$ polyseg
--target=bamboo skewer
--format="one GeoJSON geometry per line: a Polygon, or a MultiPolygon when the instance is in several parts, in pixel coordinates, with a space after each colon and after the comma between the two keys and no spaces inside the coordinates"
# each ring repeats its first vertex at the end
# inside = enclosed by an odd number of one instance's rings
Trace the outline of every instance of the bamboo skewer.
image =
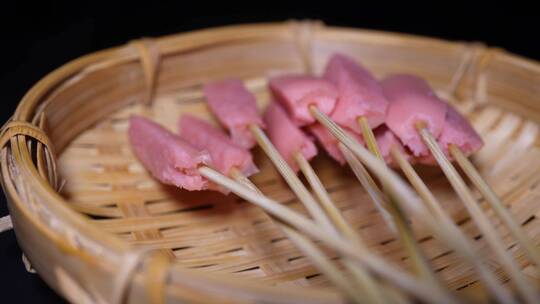
{"type": "Polygon", "coordinates": [[[332,200],[322,184],[322,183],[305,157],[301,153],[297,152],[294,156],[295,160],[306,179],[318,198],[321,205],[329,216],[335,226],[337,227],[338,231],[346,237],[352,240],[358,240],[355,232],[346,221],[343,217],[341,213],[332,200]]]}
{"type": "Polygon", "coordinates": [[[378,159],[383,160],[383,159],[377,144],[376,139],[372,130],[369,125],[367,118],[363,116],[359,116],[357,120],[358,124],[362,130],[362,134],[367,146],[369,151],[378,158],[378,159]]]}
{"type": "MultiPolygon", "coordinates": [[[[368,286],[363,286],[359,289],[354,286],[339,270],[317,247],[311,240],[274,217],[270,215],[286,235],[316,266],[323,274],[349,298],[356,303],[361,303],[366,300],[372,303],[382,303],[378,298],[372,296],[369,292],[368,286]]],[[[263,197],[263,194],[253,183],[236,168],[233,168],[230,173],[230,176],[239,183],[249,188],[263,197]]]]}
{"type": "MultiPolygon", "coordinates": [[[[322,183],[309,163],[303,155],[299,152],[294,155],[295,160],[303,174],[306,178],[309,184],[316,194],[322,206],[329,216],[333,223],[341,234],[347,239],[363,250],[367,250],[366,246],[363,243],[352,227],[347,222],[328,194],[322,183]]],[[[364,288],[364,292],[370,295],[370,298],[375,299],[380,303],[384,297],[379,287],[372,277],[367,273],[358,267],[358,265],[349,259],[345,259],[344,263],[348,270],[353,274],[355,278],[364,288]]]]}
{"type": "MultiPolygon", "coordinates": [[[[399,232],[400,236],[405,248],[413,262],[416,272],[427,280],[427,281],[440,283],[439,279],[435,275],[427,260],[421,251],[417,242],[413,235],[412,231],[399,205],[388,195],[388,202],[386,205],[389,211],[392,215],[399,232]]],[[[358,122],[361,128],[364,139],[370,152],[384,162],[379,149],[374,135],[370,127],[366,118],[362,116],[363,117],[359,117],[358,122]]],[[[384,181],[382,181],[383,189],[387,188],[384,181]]]]}
{"type": "MultiPolygon", "coordinates": [[[[385,204],[382,194],[373,180],[364,167],[352,153],[342,143],[338,143],[338,147],[344,156],[347,162],[355,175],[372,200],[373,200],[376,206],[381,206],[376,208],[381,208],[381,213],[383,217],[389,226],[395,231],[395,226],[390,214],[381,205],[385,204]]],[[[400,301],[402,299],[398,298],[399,299],[392,299],[391,303],[392,302],[400,301]]]]}
{"type": "MultiPolygon", "coordinates": [[[[353,172],[364,188],[368,193],[377,206],[381,206],[386,204],[384,197],[382,193],[365,168],[362,164],[353,154],[350,150],[345,147],[342,143],[338,143],[339,148],[353,172]]],[[[394,226],[394,223],[391,217],[393,217],[382,207],[382,211],[383,218],[386,214],[388,217],[387,222],[390,226],[394,226]]]]}
{"type": "Polygon", "coordinates": [[[330,220],[323,210],[290,167],[279,153],[263,131],[262,131],[260,127],[256,125],[250,125],[249,128],[255,139],[260,146],[271,160],[279,172],[296,195],[314,219],[326,230],[337,235],[337,231],[332,224],[330,220]]]}
{"type": "Polygon", "coordinates": [[[490,222],[486,215],[482,211],[463,180],[459,174],[444,154],[436,141],[429,131],[421,121],[415,126],[422,138],[450,182],[456,192],[463,202],[478,227],[485,237],[487,242],[494,251],[495,254],[502,266],[513,280],[514,285],[523,298],[528,303],[536,303],[538,300],[538,296],[534,288],[521,272],[519,267],[505,249],[503,241],[495,231],[495,227],[490,222]]]}
{"type": "Polygon", "coordinates": [[[374,203],[376,207],[379,211],[387,224],[393,232],[397,232],[392,216],[386,209],[386,203],[383,194],[379,189],[377,185],[360,161],[341,143],[338,143],[338,147],[344,156],[347,162],[351,168],[353,172],[374,203]]]}
{"type": "MultiPolygon", "coordinates": [[[[388,188],[385,181],[381,180],[382,185],[388,199],[388,203],[386,205],[389,211],[393,216],[395,224],[398,228],[401,240],[412,261],[416,271],[423,279],[431,284],[436,288],[444,290],[444,286],[433,270],[427,259],[421,250],[410,226],[399,204],[388,194],[386,189],[388,188]]],[[[358,120],[366,144],[371,153],[384,163],[384,160],[381,154],[373,132],[368,123],[367,117],[361,116],[358,120]]]]}
{"type": "Polygon", "coordinates": [[[449,233],[454,236],[455,241],[454,247],[456,251],[474,267],[487,288],[495,297],[501,303],[516,303],[512,296],[495,278],[483,262],[482,260],[477,258],[475,246],[462,232],[446,213],[442,209],[440,203],[418,175],[410,163],[405,158],[400,150],[394,146],[390,150],[393,158],[399,166],[411,184],[420,195],[429,211],[440,221],[442,227],[447,227],[449,233]]]}
{"type": "Polygon", "coordinates": [[[368,252],[364,252],[345,240],[341,237],[330,233],[316,225],[313,221],[308,219],[273,200],[259,194],[247,187],[225,176],[211,168],[203,166],[198,169],[201,175],[213,182],[228,189],[237,195],[250,202],[262,208],[283,222],[312,237],[320,240],[339,252],[357,261],[364,266],[398,287],[428,302],[445,303],[456,303],[456,301],[445,293],[438,290],[431,289],[422,282],[411,276],[393,267],[378,257],[368,252]]]}
{"type": "Polygon", "coordinates": [[[499,217],[506,225],[514,236],[519,242],[532,262],[535,264],[537,272],[540,273],[540,253],[537,247],[535,247],[532,241],[524,232],[517,223],[510,212],[508,211],[499,197],[481,176],[475,167],[457,146],[451,144],[448,148],[450,153],[469,178],[486,199],[486,200],[499,217]]]}

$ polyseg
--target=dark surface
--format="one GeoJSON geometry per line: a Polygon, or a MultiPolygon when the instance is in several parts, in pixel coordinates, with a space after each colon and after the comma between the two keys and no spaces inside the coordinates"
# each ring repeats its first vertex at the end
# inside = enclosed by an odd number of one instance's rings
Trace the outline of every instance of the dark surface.
{"type": "MultiPolygon", "coordinates": [[[[540,59],[540,44],[537,38],[540,27],[540,17],[535,9],[518,4],[513,7],[508,3],[497,9],[472,10],[469,3],[445,2],[432,7],[432,11],[418,12],[406,7],[399,7],[391,12],[390,6],[353,8],[340,5],[315,6],[311,4],[303,7],[282,7],[276,3],[262,2],[253,8],[235,9],[231,6],[217,8],[214,3],[203,9],[192,9],[181,4],[185,1],[174,1],[158,4],[148,1],[139,7],[134,3],[128,4],[122,9],[113,8],[109,2],[101,5],[96,2],[85,4],[74,1],[66,3],[55,1],[42,1],[37,4],[2,4],[0,10],[2,26],[2,50],[7,53],[3,60],[0,75],[1,100],[0,123],[4,122],[13,112],[19,100],[32,85],[50,71],[68,61],[90,52],[124,43],[130,40],[144,36],[156,36],[218,25],[306,18],[323,20],[326,24],[377,29],[439,37],[452,40],[471,41],[483,41],[492,46],[499,46],[523,56],[540,59]]],[[[35,275],[25,272],[20,253],[12,231],[0,234],[0,296],[6,298],[14,297],[18,303],[57,303],[63,301],[35,275]]],[[[7,214],[4,197],[0,194],[0,216],[7,214]]]]}

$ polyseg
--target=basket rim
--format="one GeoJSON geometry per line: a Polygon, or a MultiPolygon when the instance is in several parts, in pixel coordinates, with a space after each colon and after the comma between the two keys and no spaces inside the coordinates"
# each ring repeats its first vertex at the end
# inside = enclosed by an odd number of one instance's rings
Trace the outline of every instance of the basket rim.
{"type": "MultiPolygon", "coordinates": [[[[54,190],[52,186],[41,177],[34,166],[23,135],[10,140],[12,162],[17,168],[29,188],[38,193],[45,203],[45,208],[60,219],[63,224],[95,242],[100,246],[115,253],[110,256],[120,259],[133,249],[127,243],[103,231],[90,222],[87,217],[71,209],[64,198],[54,190]]],[[[44,99],[49,94],[65,80],[82,71],[89,66],[114,58],[114,64],[119,64],[137,61],[139,54],[127,45],[123,45],[88,54],[67,63],[49,73],[35,84],[21,99],[13,116],[13,120],[31,122],[34,113],[44,99]]],[[[291,22],[277,22],[273,23],[265,23],[243,24],[209,28],[164,36],[155,39],[164,55],[181,51],[182,48],[172,48],[173,44],[179,41],[185,41],[195,38],[202,43],[224,39],[234,32],[237,36],[239,32],[246,36],[289,35],[291,22]]],[[[365,39],[395,39],[420,42],[441,47],[462,46],[463,42],[386,31],[317,25],[316,30],[322,35],[331,36],[336,34],[345,35],[365,36],[365,39]]],[[[8,171],[7,153],[0,159],[3,187],[10,204],[16,205],[26,219],[38,227],[40,233],[52,240],[60,236],[41,220],[24,202],[20,194],[16,189],[8,171]]],[[[216,275],[208,276],[202,272],[183,269],[178,263],[172,262],[173,268],[177,274],[200,275],[201,279],[218,284],[232,285],[242,289],[251,289],[275,295],[278,288],[280,296],[298,294],[300,289],[289,287],[272,287],[259,283],[247,282],[247,280],[216,275]]],[[[517,64],[532,67],[540,73],[540,62],[508,52],[499,48],[488,48],[488,50],[517,64]]],[[[337,300],[342,298],[335,292],[330,290],[317,290],[313,288],[302,288],[311,294],[321,298],[337,300]]],[[[65,238],[56,240],[69,246],[65,238]]],[[[182,47],[188,48],[189,44],[182,47]]]]}

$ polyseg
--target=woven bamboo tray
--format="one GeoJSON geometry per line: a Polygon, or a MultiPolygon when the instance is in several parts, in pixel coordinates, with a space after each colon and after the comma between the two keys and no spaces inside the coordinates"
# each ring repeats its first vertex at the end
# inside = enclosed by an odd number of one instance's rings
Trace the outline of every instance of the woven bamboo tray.
{"type": "MultiPolygon", "coordinates": [[[[540,209],[540,64],[481,44],[458,43],[398,34],[330,27],[314,22],[289,22],[226,27],[139,41],[88,55],[64,65],[41,80],[24,96],[12,119],[3,129],[1,162],[2,180],[18,241],[32,265],[49,285],[71,302],[84,303],[208,302],[335,303],[346,301],[290,242],[262,210],[233,195],[225,196],[212,192],[191,193],[160,185],[149,176],[131,153],[126,137],[127,119],[133,113],[149,116],[174,131],[179,114],[188,112],[213,121],[202,97],[201,85],[207,81],[231,77],[241,78],[257,96],[262,108],[268,101],[265,76],[278,71],[320,73],[329,55],[337,51],[348,54],[362,62],[379,77],[392,72],[406,72],[420,75],[468,116],[487,144],[475,157],[473,161],[536,243],[540,243],[540,222],[537,217],[540,209]]],[[[359,232],[373,251],[408,271],[409,262],[403,250],[349,170],[337,166],[324,155],[319,155],[312,164],[347,219],[359,232]]],[[[415,226],[415,234],[434,267],[450,288],[485,298],[484,292],[471,268],[419,226],[415,226]]],[[[481,249],[487,246],[439,168],[422,167],[419,171],[446,210],[466,233],[474,238],[481,249]]],[[[260,150],[254,150],[255,160],[262,171],[252,179],[267,195],[300,212],[305,211],[260,150]]],[[[506,245],[528,274],[533,272],[515,241],[499,226],[505,236],[506,245]]],[[[503,282],[506,277],[495,262],[491,264],[503,282]]]]}

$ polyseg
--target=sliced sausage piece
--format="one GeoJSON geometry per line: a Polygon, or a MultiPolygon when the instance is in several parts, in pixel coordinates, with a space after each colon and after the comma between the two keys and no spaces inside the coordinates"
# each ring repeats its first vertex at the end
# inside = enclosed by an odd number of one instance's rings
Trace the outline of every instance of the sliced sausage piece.
{"type": "Polygon", "coordinates": [[[440,136],[444,127],[447,107],[445,102],[441,101],[435,94],[429,85],[423,79],[416,76],[404,74],[390,76],[384,79],[381,83],[383,91],[389,102],[389,105],[386,118],[386,124],[394,133],[399,138],[403,145],[409,148],[415,157],[420,157],[429,155],[430,153],[427,147],[423,142],[415,126],[416,122],[424,122],[429,130],[436,139],[440,136]]]}
{"type": "Polygon", "coordinates": [[[235,167],[241,171],[245,176],[249,176],[258,172],[257,168],[253,162],[252,156],[250,152],[234,143],[222,130],[199,118],[189,115],[183,115],[179,121],[180,137],[181,137],[199,150],[206,150],[212,158],[214,167],[224,175],[229,175],[231,169],[235,167]]]}
{"type": "Polygon", "coordinates": [[[329,116],[334,108],[338,95],[337,88],[329,82],[321,78],[307,75],[286,75],[284,76],[275,77],[270,80],[270,88],[275,98],[286,110],[295,124],[302,126],[315,122],[315,118],[311,115],[309,107],[314,104],[319,110],[329,116]]]}
{"type": "Polygon", "coordinates": [[[367,118],[369,125],[373,129],[384,123],[388,106],[388,101],[384,95],[380,84],[368,70],[351,58],[341,54],[334,54],[327,64],[325,70],[323,77],[334,84],[337,87],[339,96],[334,110],[331,115],[332,119],[339,124],[352,130],[359,134],[362,134],[358,121],[359,116],[367,118]]]}
{"type": "Polygon", "coordinates": [[[298,167],[294,158],[295,153],[300,153],[308,160],[312,159],[317,154],[317,150],[313,142],[312,138],[308,137],[303,131],[292,122],[285,111],[280,105],[273,101],[268,107],[264,115],[264,121],[267,126],[267,131],[270,139],[278,151],[293,170],[298,171],[298,167]]]}
{"type": "Polygon", "coordinates": [[[223,125],[227,128],[230,133],[232,140],[240,146],[249,149],[255,145],[255,141],[249,129],[250,124],[256,125],[265,128],[257,109],[256,100],[253,94],[247,90],[241,81],[236,79],[230,79],[207,84],[204,88],[204,93],[211,111],[223,125]]]}
{"type": "Polygon", "coordinates": [[[190,191],[208,189],[209,182],[199,174],[198,167],[202,165],[211,164],[211,156],[205,151],[201,151],[195,148],[188,143],[159,125],[145,118],[133,116],[130,119],[130,123],[128,131],[128,137],[133,151],[146,169],[157,179],[162,183],[176,186],[190,191]]]}

